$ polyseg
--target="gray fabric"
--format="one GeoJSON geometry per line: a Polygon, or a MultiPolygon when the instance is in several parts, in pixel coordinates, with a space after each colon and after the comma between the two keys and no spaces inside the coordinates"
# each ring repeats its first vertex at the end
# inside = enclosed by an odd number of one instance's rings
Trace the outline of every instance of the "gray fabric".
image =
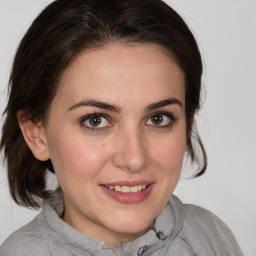
{"type": "MultiPolygon", "coordinates": [[[[239,256],[243,255],[233,235],[227,226],[218,218],[209,211],[193,205],[183,204],[174,194],[164,209],[154,222],[154,229],[149,230],[147,233],[133,241],[121,245],[122,256],[132,256],[140,255],[162,256],[166,255],[171,256],[239,256]]],[[[60,217],[63,211],[63,202],[60,196],[53,201],[44,202],[42,211],[34,220],[11,235],[0,247],[0,256],[93,256],[115,256],[114,252],[106,246],[103,242],[86,236],[80,233],[64,222],[60,217]]]]}

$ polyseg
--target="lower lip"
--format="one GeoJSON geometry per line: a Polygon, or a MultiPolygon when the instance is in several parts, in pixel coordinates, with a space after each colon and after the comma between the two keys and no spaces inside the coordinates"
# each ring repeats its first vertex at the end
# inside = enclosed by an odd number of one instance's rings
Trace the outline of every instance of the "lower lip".
{"type": "Polygon", "coordinates": [[[113,190],[114,189],[109,189],[102,185],[101,186],[101,187],[107,194],[108,195],[117,201],[124,204],[128,204],[139,203],[145,200],[149,195],[153,187],[153,184],[150,184],[143,190],[136,193],[124,193],[113,190]]]}

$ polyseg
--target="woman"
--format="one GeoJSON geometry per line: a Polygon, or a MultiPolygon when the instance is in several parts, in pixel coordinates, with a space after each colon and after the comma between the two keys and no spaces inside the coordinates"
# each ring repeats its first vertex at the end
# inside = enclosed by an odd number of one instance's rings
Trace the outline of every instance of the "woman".
{"type": "Polygon", "coordinates": [[[48,6],[35,20],[22,40],[16,55],[10,79],[10,92],[1,142],[8,165],[8,178],[12,197],[20,205],[37,208],[42,205],[42,212],[31,222],[10,236],[0,247],[0,256],[15,255],[178,255],[243,255],[235,239],[224,223],[207,210],[191,205],[185,205],[172,194],[179,179],[185,150],[194,162],[196,158],[193,141],[197,141],[203,152],[203,158],[196,176],[202,175],[206,167],[206,157],[199,136],[193,128],[195,112],[199,111],[202,67],[201,58],[195,39],[182,19],[176,12],[160,0],[73,0],[57,0],[48,6]],[[54,191],[48,190],[47,175],[49,171],[56,175],[60,187],[54,191]]]}

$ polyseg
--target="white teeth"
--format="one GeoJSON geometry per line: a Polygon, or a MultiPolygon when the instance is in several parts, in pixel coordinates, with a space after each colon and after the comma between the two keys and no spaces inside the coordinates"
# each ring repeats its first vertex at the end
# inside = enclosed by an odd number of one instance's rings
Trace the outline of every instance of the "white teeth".
{"type": "Polygon", "coordinates": [[[134,186],[130,188],[130,192],[135,193],[139,191],[141,190],[139,190],[140,186],[139,188],[140,184],[139,186],[134,186]]]}
{"type": "Polygon", "coordinates": [[[122,192],[125,193],[130,193],[131,192],[131,188],[127,186],[122,186],[122,192]]]}
{"type": "Polygon", "coordinates": [[[132,187],[128,186],[107,186],[108,189],[114,190],[118,192],[127,193],[136,193],[146,188],[148,186],[146,185],[139,185],[137,186],[130,186],[132,187]]]}
{"type": "Polygon", "coordinates": [[[113,189],[119,192],[121,192],[122,191],[122,187],[120,186],[114,186],[114,188],[113,189]]]}

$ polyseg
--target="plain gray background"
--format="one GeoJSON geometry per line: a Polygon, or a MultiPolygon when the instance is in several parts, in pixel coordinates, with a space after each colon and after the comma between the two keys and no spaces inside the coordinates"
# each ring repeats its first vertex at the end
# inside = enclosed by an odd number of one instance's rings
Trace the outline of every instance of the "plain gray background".
{"type": "MultiPolygon", "coordinates": [[[[199,129],[207,151],[209,162],[207,173],[203,177],[192,180],[181,179],[175,192],[184,202],[194,203],[209,209],[221,218],[230,226],[241,246],[246,256],[256,256],[256,166],[255,162],[256,154],[256,83],[256,0],[167,0],[166,2],[182,15],[196,36],[203,56],[205,71],[203,80],[205,88],[205,100],[202,110],[197,118],[199,129]]],[[[0,111],[3,111],[6,100],[6,87],[13,57],[19,41],[31,22],[47,3],[52,1],[40,0],[0,0],[0,111]]],[[[38,212],[29,210],[16,206],[11,199],[9,195],[5,166],[0,166],[0,244],[12,232],[35,216],[38,212]]]]}

